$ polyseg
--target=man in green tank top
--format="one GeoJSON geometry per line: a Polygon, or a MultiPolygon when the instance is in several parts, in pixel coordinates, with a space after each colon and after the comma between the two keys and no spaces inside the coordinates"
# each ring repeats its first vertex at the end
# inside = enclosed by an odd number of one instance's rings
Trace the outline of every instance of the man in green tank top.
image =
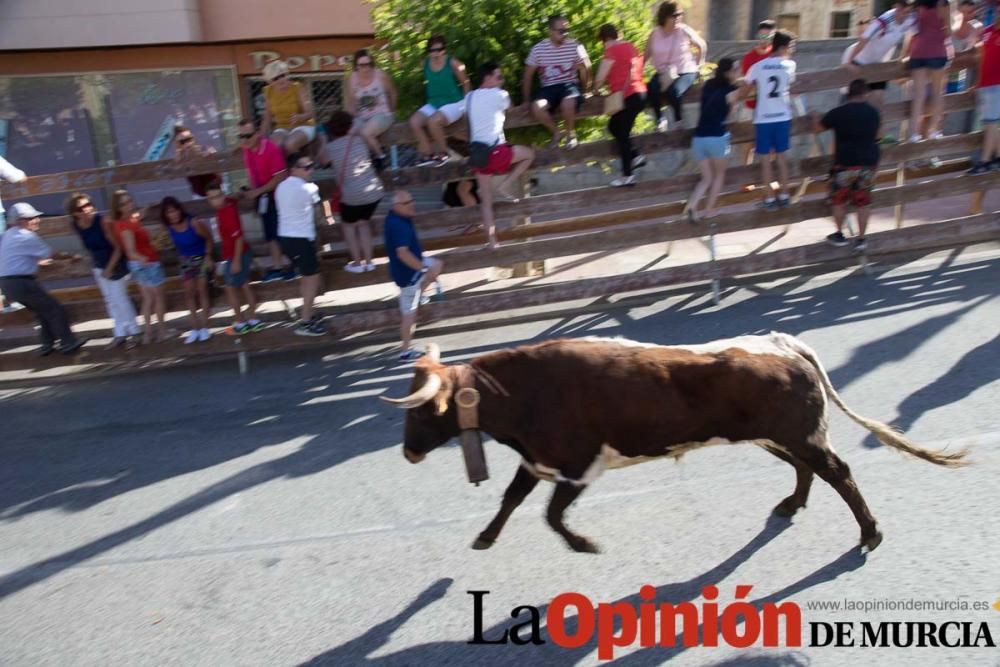
{"type": "Polygon", "coordinates": [[[448,152],[444,128],[460,119],[464,114],[464,98],[471,88],[463,63],[447,54],[445,36],[435,34],[427,41],[427,56],[424,60],[423,69],[427,102],[411,116],[409,123],[417,143],[420,154],[419,166],[440,166],[458,155],[448,152]]]}

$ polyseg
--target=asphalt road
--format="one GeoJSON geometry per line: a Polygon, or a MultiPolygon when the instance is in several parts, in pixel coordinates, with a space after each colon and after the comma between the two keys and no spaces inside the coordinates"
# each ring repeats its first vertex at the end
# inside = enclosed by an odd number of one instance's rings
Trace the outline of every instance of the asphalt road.
{"type": "MultiPolygon", "coordinates": [[[[861,414],[896,423],[924,446],[972,445],[977,466],[944,470],[879,447],[841,413],[833,413],[831,434],[886,535],[881,547],[864,557],[856,547],[859,531],[848,509],[832,489],[817,479],[808,507],[789,522],[769,518],[771,508],[792,490],[795,475],[787,465],[753,446],[716,447],[689,454],[680,463],[654,462],[606,474],[570,509],[568,524],[603,547],[602,555],[573,554],[541,519],[549,489],[541,485],[516,513],[493,550],[477,552],[468,547],[492,516],[517,463],[513,454],[494,442],[486,446],[492,478],[478,489],[467,482],[457,447],[442,448],[414,467],[400,453],[402,414],[377,400],[377,394],[405,394],[409,374],[383,346],[331,357],[315,354],[253,360],[250,376],[240,379],[232,362],[0,392],[0,665],[572,665],[597,663],[594,641],[576,649],[557,648],[543,629],[544,645],[473,645],[473,590],[490,591],[482,603],[485,638],[500,636],[518,605],[545,607],[559,593],[580,592],[594,602],[639,603],[640,586],[653,585],[657,602],[702,602],[703,586],[718,585],[720,609],[734,600],[738,584],[753,585],[747,600],[798,602],[804,623],[842,621],[986,621],[1000,644],[1000,611],[829,611],[806,609],[816,601],[912,599],[994,603],[1000,596],[998,545],[1000,354],[1000,254],[941,253],[870,278],[848,272],[728,289],[721,308],[701,294],[670,294],[652,304],[566,319],[552,319],[437,337],[447,362],[509,345],[558,336],[619,335],[643,341],[680,344],[776,329],[797,335],[817,350],[846,401],[861,414]]],[[[999,665],[997,648],[810,648],[808,626],[800,648],[619,648],[615,664],[858,665],[999,665]]]]}

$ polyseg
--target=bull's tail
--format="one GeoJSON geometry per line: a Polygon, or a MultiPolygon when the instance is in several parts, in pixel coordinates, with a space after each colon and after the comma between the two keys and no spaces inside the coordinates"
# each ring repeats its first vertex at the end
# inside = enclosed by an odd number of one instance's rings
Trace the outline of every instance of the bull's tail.
{"type": "Polygon", "coordinates": [[[801,341],[794,337],[786,334],[775,334],[781,337],[782,342],[810,362],[820,377],[826,393],[843,412],[854,421],[875,435],[882,443],[899,451],[935,464],[947,467],[960,467],[968,465],[966,448],[953,452],[936,451],[922,448],[905,437],[901,431],[887,424],[859,415],[847,406],[837,392],[814,351],[801,341]]]}

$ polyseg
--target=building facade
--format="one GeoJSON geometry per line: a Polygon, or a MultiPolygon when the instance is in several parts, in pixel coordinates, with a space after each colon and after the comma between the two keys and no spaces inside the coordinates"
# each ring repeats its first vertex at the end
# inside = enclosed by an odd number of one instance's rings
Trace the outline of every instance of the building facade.
{"type": "Polygon", "coordinates": [[[891,2],[885,0],[692,0],[687,10],[687,21],[710,40],[734,41],[752,39],[759,21],[766,19],[775,19],[781,28],[794,32],[801,39],[810,40],[851,37],[858,35],[858,22],[869,17],[891,2]]]}
{"type": "MultiPolygon", "coordinates": [[[[341,103],[342,78],[355,50],[373,44],[372,26],[364,0],[295,0],[294,11],[278,12],[274,2],[257,0],[1,0],[0,5],[0,154],[30,174],[52,173],[172,157],[169,136],[175,123],[190,125],[200,143],[223,151],[236,146],[236,124],[241,116],[258,114],[263,83],[260,73],[267,60],[280,57],[288,61],[294,77],[307,86],[321,118],[341,103]]],[[[184,182],[131,186],[132,195],[145,204],[152,197],[185,192],[184,182]]],[[[61,196],[38,199],[35,203],[48,213],[58,208],[61,196]]],[[[97,191],[93,195],[103,204],[104,194],[97,191]]]]}

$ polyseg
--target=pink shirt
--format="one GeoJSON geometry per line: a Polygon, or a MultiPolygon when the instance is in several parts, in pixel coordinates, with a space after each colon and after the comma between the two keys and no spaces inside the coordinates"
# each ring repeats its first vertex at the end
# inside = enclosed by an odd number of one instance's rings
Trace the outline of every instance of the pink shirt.
{"type": "Polygon", "coordinates": [[[261,138],[260,143],[256,149],[243,149],[243,159],[249,175],[252,188],[258,188],[269,182],[274,175],[286,170],[285,158],[282,150],[266,138],[261,138]]]}
{"type": "Polygon", "coordinates": [[[693,73],[698,72],[698,65],[692,50],[692,41],[685,26],[677,25],[674,31],[667,36],[658,26],[650,33],[649,42],[652,63],[657,72],[666,70],[671,66],[676,67],[678,74],[693,73]]]}

